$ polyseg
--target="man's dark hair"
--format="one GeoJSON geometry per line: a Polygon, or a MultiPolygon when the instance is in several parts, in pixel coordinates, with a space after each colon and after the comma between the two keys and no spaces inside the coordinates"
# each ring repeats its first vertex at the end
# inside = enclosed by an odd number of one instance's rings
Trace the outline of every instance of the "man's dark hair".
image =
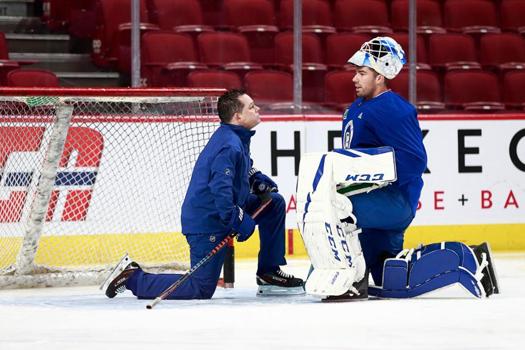
{"type": "Polygon", "coordinates": [[[232,119],[233,115],[242,111],[243,105],[239,98],[239,97],[247,93],[241,89],[231,89],[219,97],[218,102],[217,108],[219,117],[221,121],[225,123],[229,123],[232,119]]]}

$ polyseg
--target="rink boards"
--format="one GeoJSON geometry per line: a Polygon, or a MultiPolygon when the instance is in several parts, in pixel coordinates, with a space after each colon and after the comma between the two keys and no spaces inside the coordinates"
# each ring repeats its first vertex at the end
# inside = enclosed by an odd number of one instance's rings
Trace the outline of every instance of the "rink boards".
{"type": "MultiPolygon", "coordinates": [[[[453,115],[419,116],[429,160],[428,168],[423,177],[425,184],[416,218],[406,237],[405,246],[449,239],[475,243],[485,240],[489,240],[495,250],[525,250],[525,115],[453,115]]],[[[340,133],[341,117],[336,115],[312,115],[308,116],[264,116],[252,141],[251,152],[255,166],[275,179],[287,204],[287,251],[290,256],[301,256],[305,253],[300,236],[296,229],[295,210],[295,187],[301,152],[325,152],[341,144],[340,133]]],[[[98,193],[109,193],[127,184],[127,177],[137,177],[136,173],[122,171],[122,178],[117,182],[98,181],[93,189],[89,207],[84,216],[75,221],[56,221],[52,224],[67,230],[61,238],[61,249],[81,245],[95,249],[102,242],[106,244],[113,239],[121,243],[136,240],[141,247],[154,247],[161,241],[168,241],[176,237],[170,244],[185,245],[184,239],[180,235],[180,224],[176,222],[166,222],[148,223],[149,230],[136,229],[144,220],[143,212],[153,208],[143,208],[134,215],[126,215],[126,223],[121,216],[111,220],[97,220],[97,212],[103,213],[116,205],[99,199],[98,193]],[[130,227],[131,231],[118,230],[124,226],[130,227]],[[159,229],[150,229],[158,224],[159,229]]],[[[237,245],[237,257],[256,257],[258,250],[258,239],[253,239],[246,243],[237,245]]],[[[125,141],[113,147],[132,148],[139,159],[148,159],[148,155],[135,143],[133,137],[127,137],[125,141]]],[[[130,198],[120,198],[118,205],[127,210],[133,209],[134,198],[130,191],[130,198]]],[[[4,180],[1,184],[0,200],[4,200],[9,193],[4,180]]],[[[56,239],[52,230],[46,232],[42,243],[56,239]]],[[[101,169],[112,161],[102,152],[101,169]]],[[[141,124],[135,124],[133,129],[137,136],[141,134],[141,124]]],[[[0,240],[20,240],[20,233],[0,240]]],[[[5,222],[0,225],[17,225],[12,222],[5,222]]],[[[151,254],[162,255],[157,251],[151,249],[151,254]]],[[[104,128],[99,128],[99,132],[104,137],[104,128]]],[[[170,208],[177,212],[181,208],[170,208]]]]}

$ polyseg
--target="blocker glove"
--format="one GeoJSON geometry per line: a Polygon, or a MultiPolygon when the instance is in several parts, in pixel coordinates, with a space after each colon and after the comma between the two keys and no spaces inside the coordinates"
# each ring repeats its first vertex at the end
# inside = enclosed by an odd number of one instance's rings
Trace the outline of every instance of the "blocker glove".
{"type": "Polygon", "coordinates": [[[255,228],[256,223],[249,214],[245,213],[243,209],[237,206],[233,213],[233,218],[232,231],[237,233],[237,238],[238,242],[243,242],[247,240],[253,233],[255,228]]]}
{"type": "Polygon", "coordinates": [[[266,193],[271,192],[278,192],[278,187],[276,183],[272,179],[255,168],[252,168],[249,173],[249,178],[250,188],[252,193],[257,195],[266,193]]]}

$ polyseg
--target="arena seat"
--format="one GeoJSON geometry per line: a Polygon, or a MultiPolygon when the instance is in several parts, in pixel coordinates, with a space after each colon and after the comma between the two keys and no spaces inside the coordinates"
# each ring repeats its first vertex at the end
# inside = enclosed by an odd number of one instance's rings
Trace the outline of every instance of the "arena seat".
{"type": "Polygon", "coordinates": [[[345,110],[356,97],[355,92],[355,86],[352,80],[355,74],[355,70],[341,70],[339,71],[332,71],[327,73],[325,77],[325,105],[339,111],[345,110]]]}
{"type": "MultiPolygon", "coordinates": [[[[305,101],[320,102],[324,101],[324,76],[328,67],[324,64],[320,39],[316,35],[309,33],[303,33],[302,38],[302,56],[303,64],[302,68],[303,90],[303,98],[305,101]]],[[[277,67],[291,71],[293,64],[293,32],[281,32],[275,38],[275,62],[277,67]]]]}
{"type": "Polygon", "coordinates": [[[500,6],[500,27],[505,31],[516,31],[525,34],[525,2],[522,0],[502,0],[500,6]]]}
{"type": "Polygon", "coordinates": [[[467,69],[480,69],[481,67],[478,61],[476,45],[474,39],[470,36],[466,34],[456,33],[447,33],[443,34],[434,34],[429,37],[428,46],[428,50],[429,64],[435,68],[444,68],[451,67],[467,69]]]}
{"type": "MultiPolygon", "coordinates": [[[[437,73],[430,70],[418,70],[416,74],[417,84],[417,100],[416,105],[419,110],[430,112],[435,112],[445,110],[445,105],[443,101],[440,82],[437,73]]],[[[409,98],[409,73],[408,69],[403,69],[394,79],[389,82],[389,86],[392,90],[408,100],[409,98]]]]}
{"type": "Polygon", "coordinates": [[[451,108],[462,108],[466,110],[481,112],[491,112],[504,109],[504,105],[501,102],[501,97],[498,79],[496,73],[480,70],[453,70],[446,72],[444,79],[444,101],[447,106],[451,108]]]}
{"type": "Polygon", "coordinates": [[[273,70],[261,70],[247,73],[244,78],[244,86],[248,94],[255,100],[257,104],[265,104],[279,102],[288,102],[293,101],[293,77],[291,73],[273,70]]]}
{"type": "Polygon", "coordinates": [[[227,32],[211,32],[200,34],[197,39],[201,63],[202,62],[212,67],[221,67],[227,70],[232,70],[241,75],[251,70],[258,69],[262,69],[261,65],[252,61],[250,50],[247,39],[242,34],[227,32]]]}
{"type": "Polygon", "coordinates": [[[236,73],[228,71],[214,70],[204,70],[200,71],[191,72],[188,76],[188,86],[195,88],[225,88],[223,89],[241,88],[242,84],[240,78],[236,73]]]}
{"type": "Polygon", "coordinates": [[[187,73],[197,69],[207,69],[206,65],[199,62],[196,50],[191,36],[186,34],[177,33],[170,31],[160,31],[156,32],[150,32],[143,35],[141,48],[143,72],[143,76],[146,80],[148,86],[185,86],[187,73]]]}
{"type": "Polygon", "coordinates": [[[476,33],[499,32],[497,13],[495,2],[488,0],[463,0],[459,1],[455,0],[447,0],[444,5],[444,11],[443,15],[445,28],[452,31],[462,31],[468,33],[476,33]]]}
{"type": "MultiPolygon", "coordinates": [[[[427,52],[425,41],[422,35],[418,34],[416,39],[417,51],[416,57],[418,64],[425,66],[427,68],[425,65],[428,61],[428,57],[427,52]]],[[[408,33],[402,32],[398,32],[388,35],[395,40],[400,44],[404,51],[408,62],[409,54],[409,37],[408,33]]]]}
{"type": "Polygon", "coordinates": [[[213,27],[222,25],[222,12],[223,0],[199,0],[201,7],[203,11],[204,23],[213,27]]]}
{"type": "Polygon", "coordinates": [[[252,61],[262,64],[271,64],[274,59],[273,41],[275,36],[279,31],[276,25],[277,21],[275,12],[273,2],[269,0],[225,0],[223,5],[224,23],[228,28],[237,30],[245,36],[248,42],[251,53],[252,61]]]}
{"type": "Polygon", "coordinates": [[[9,55],[8,48],[4,32],[0,32],[0,85],[4,85],[7,84],[6,77],[8,72],[15,69],[18,69],[20,66],[18,62],[10,60],[9,55]]]}
{"type": "Polygon", "coordinates": [[[508,108],[514,108],[525,109],[525,70],[510,70],[505,73],[503,77],[503,101],[508,108]]]}
{"type": "Polygon", "coordinates": [[[345,32],[343,33],[337,33],[329,35],[326,39],[326,63],[329,68],[337,68],[339,69],[346,65],[349,58],[360,48],[363,43],[370,39],[370,35],[351,33],[345,32]]]}
{"type": "Polygon", "coordinates": [[[10,87],[59,87],[60,85],[58,77],[52,72],[47,70],[39,69],[29,69],[25,70],[19,69],[10,71],[7,75],[7,85],[10,87]]]}
{"type": "Polygon", "coordinates": [[[75,39],[93,39],[95,35],[97,22],[96,19],[96,6],[97,2],[94,0],[82,0],[78,1],[69,1],[67,6],[71,6],[68,15],[68,33],[75,39]]]}
{"type": "Polygon", "coordinates": [[[392,33],[389,20],[387,7],[384,1],[380,0],[337,0],[334,5],[334,25],[338,31],[352,31],[362,33],[379,34],[392,33]]]}
{"type": "Polygon", "coordinates": [[[158,24],[161,30],[174,30],[176,27],[184,25],[202,25],[204,24],[201,6],[198,0],[150,0],[151,15],[150,16],[153,22],[158,24]]]}
{"type": "MultiPolygon", "coordinates": [[[[293,32],[280,32],[275,38],[275,48],[276,52],[275,57],[275,63],[287,66],[293,64],[293,32]]],[[[320,39],[316,36],[310,33],[302,33],[302,59],[304,63],[316,63],[320,64],[324,63],[320,39]]]]}
{"type": "MultiPolygon", "coordinates": [[[[93,43],[93,49],[92,60],[96,65],[107,68],[113,68],[117,67],[120,72],[129,74],[131,63],[130,44],[131,46],[131,13],[130,0],[99,0],[97,8],[97,29],[93,43]]],[[[140,0],[140,14],[141,22],[140,27],[141,33],[153,30],[159,30],[158,26],[154,25],[149,22],[149,17],[144,0],[140,0]]]]}
{"type": "MultiPolygon", "coordinates": [[[[443,25],[443,21],[441,11],[441,6],[440,2],[432,0],[417,0],[417,31],[420,33],[425,33],[427,34],[441,32],[439,33],[445,32],[443,25]]],[[[409,10],[409,0],[393,0],[391,4],[391,22],[393,30],[408,30],[409,10]]]]}
{"type": "MultiPolygon", "coordinates": [[[[303,31],[319,34],[327,33],[334,33],[335,29],[333,26],[332,14],[329,1],[323,0],[302,0],[302,21],[303,31]]],[[[289,30],[293,28],[294,12],[294,0],[280,0],[280,15],[279,26],[283,29],[289,30]]]]}
{"type": "Polygon", "coordinates": [[[249,25],[264,25],[275,26],[277,23],[276,15],[274,10],[273,3],[269,0],[224,0],[223,5],[224,24],[228,25],[232,27],[237,27],[249,25]]]}
{"type": "Polygon", "coordinates": [[[516,33],[496,33],[483,35],[480,40],[479,56],[480,62],[483,66],[502,69],[521,69],[525,68],[525,39],[516,33]]]}
{"type": "Polygon", "coordinates": [[[70,20],[71,20],[70,16],[72,11],[83,9],[94,8],[95,0],[78,0],[74,1],[68,0],[43,0],[43,13],[42,20],[51,31],[58,31],[66,29],[71,24],[70,20]]]}

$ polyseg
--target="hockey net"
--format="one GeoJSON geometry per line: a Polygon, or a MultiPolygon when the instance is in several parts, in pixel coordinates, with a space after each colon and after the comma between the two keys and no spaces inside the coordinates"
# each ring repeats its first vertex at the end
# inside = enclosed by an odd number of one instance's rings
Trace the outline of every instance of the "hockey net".
{"type": "Polygon", "coordinates": [[[180,210],[196,158],[220,123],[216,114],[216,101],[222,90],[214,89],[36,89],[0,89],[0,288],[89,284],[99,283],[105,274],[125,252],[145,267],[178,270],[189,268],[188,246],[181,232],[180,210]]]}

